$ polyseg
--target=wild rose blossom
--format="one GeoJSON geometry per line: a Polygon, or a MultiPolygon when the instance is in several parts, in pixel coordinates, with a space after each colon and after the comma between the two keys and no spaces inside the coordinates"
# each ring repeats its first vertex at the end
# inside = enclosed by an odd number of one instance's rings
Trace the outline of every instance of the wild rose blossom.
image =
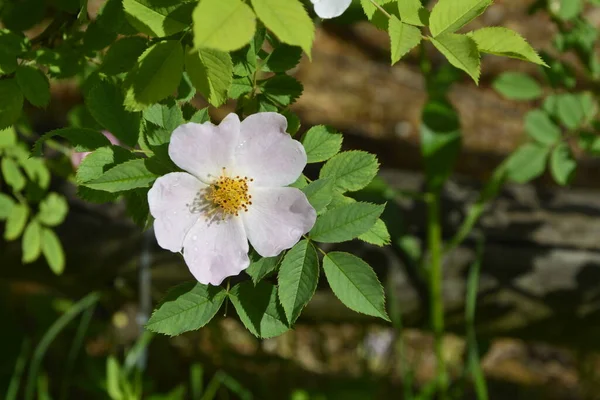
{"type": "Polygon", "coordinates": [[[329,19],[337,17],[344,13],[349,7],[352,1],[353,0],[310,0],[313,4],[316,14],[320,17],[324,19],[329,19]]]}
{"type": "Polygon", "coordinates": [[[230,114],[217,126],[209,122],[201,124],[189,123],[179,126],[172,134],[168,154],[175,164],[185,171],[170,173],[157,179],[148,194],[150,212],[155,219],[154,226],[157,241],[162,248],[175,252],[183,251],[183,257],[192,274],[200,283],[218,285],[227,277],[236,275],[249,266],[249,242],[262,257],[275,256],[294,246],[315,223],[316,213],[301,190],[286,186],[296,181],[307,163],[307,158],[303,145],[286,134],[287,120],[278,113],[267,112],[252,115],[241,122],[236,114],[230,114]]]}

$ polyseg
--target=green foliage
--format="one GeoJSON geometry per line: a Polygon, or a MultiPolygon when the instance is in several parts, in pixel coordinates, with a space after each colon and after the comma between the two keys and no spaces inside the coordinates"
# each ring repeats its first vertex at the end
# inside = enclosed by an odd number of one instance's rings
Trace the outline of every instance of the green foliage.
{"type": "Polygon", "coordinates": [[[217,50],[226,51],[236,50],[242,47],[250,41],[254,34],[256,27],[255,15],[251,8],[241,0],[202,0],[198,4],[193,13],[194,43],[195,48],[212,48],[217,50]]]}
{"type": "Polygon", "coordinates": [[[0,81],[0,93],[3,93],[0,97],[0,129],[4,129],[15,123],[21,114],[21,110],[23,106],[24,97],[18,84],[15,79],[4,79],[0,81]]]}
{"type": "Polygon", "coordinates": [[[189,51],[186,55],[185,62],[185,67],[191,81],[195,88],[208,100],[211,105],[217,107],[225,103],[228,97],[228,92],[232,82],[233,65],[232,60],[229,54],[218,50],[208,49],[200,49],[196,52],[189,51]]]}
{"type": "Polygon", "coordinates": [[[542,175],[545,170],[546,163],[549,155],[549,148],[540,144],[532,143],[527,143],[516,150],[509,158],[507,162],[507,170],[508,178],[517,183],[525,183],[542,175]]]}
{"type": "Polygon", "coordinates": [[[38,69],[30,66],[19,66],[16,70],[15,76],[18,84],[25,98],[33,105],[37,107],[46,107],[50,100],[50,85],[48,79],[45,74],[38,69]]]}
{"type": "Polygon", "coordinates": [[[486,27],[467,34],[475,41],[480,52],[519,59],[548,67],[547,65],[521,35],[509,29],[501,27],[486,27]]]}
{"type": "Polygon", "coordinates": [[[508,99],[517,100],[532,100],[540,98],[542,95],[542,89],[536,81],[528,75],[522,73],[512,72],[505,72],[497,77],[494,81],[493,84],[494,89],[508,99]]]}
{"type": "Polygon", "coordinates": [[[154,312],[145,327],[154,332],[168,335],[175,336],[188,331],[196,330],[207,324],[217,313],[226,297],[226,292],[221,288],[217,286],[209,286],[194,282],[187,282],[171,289],[154,312]]]}
{"type": "Polygon", "coordinates": [[[371,229],[358,237],[361,240],[370,244],[382,247],[391,244],[391,239],[390,234],[383,220],[382,219],[378,219],[371,229]]]}
{"type": "Polygon", "coordinates": [[[436,36],[430,39],[433,44],[448,60],[452,65],[464,71],[471,76],[471,77],[477,84],[480,76],[480,54],[475,41],[470,37],[465,35],[450,33],[444,33],[436,36]]]}
{"type": "Polygon", "coordinates": [[[17,239],[22,233],[25,228],[29,214],[29,209],[26,205],[22,204],[14,204],[10,210],[10,213],[7,218],[5,227],[4,236],[4,240],[11,241],[17,239]]]}
{"type": "Polygon", "coordinates": [[[564,143],[559,143],[553,150],[550,157],[550,170],[556,182],[562,185],[567,185],[573,177],[577,167],[577,163],[568,144],[564,143]]]}
{"type": "Polygon", "coordinates": [[[349,308],[357,312],[381,318],[387,321],[389,321],[385,308],[385,302],[384,291],[375,273],[367,263],[352,254],[340,252],[330,252],[323,258],[323,268],[328,281],[335,295],[349,308]]]}
{"type": "Polygon", "coordinates": [[[561,131],[544,111],[540,110],[533,110],[526,115],[525,120],[525,129],[528,135],[535,140],[540,143],[548,146],[553,145],[561,139],[561,131]]]}
{"type": "Polygon", "coordinates": [[[262,281],[254,285],[250,282],[245,282],[235,285],[228,294],[230,300],[244,325],[251,333],[260,338],[268,338],[278,336],[287,331],[289,328],[284,311],[277,298],[277,287],[269,283],[262,281]]]}
{"type": "Polygon", "coordinates": [[[392,65],[397,62],[412,49],[418,45],[422,41],[421,31],[416,27],[400,21],[393,15],[389,20],[389,25],[388,30],[391,43],[391,61],[392,65]]]}
{"type": "Polygon", "coordinates": [[[10,196],[6,195],[7,194],[0,193],[0,221],[6,220],[11,213],[12,209],[15,204],[15,203],[10,196]]]}
{"type": "Polygon", "coordinates": [[[80,152],[92,151],[100,147],[110,145],[110,141],[103,135],[101,133],[91,129],[83,128],[63,128],[48,132],[38,139],[32,150],[33,155],[38,156],[42,155],[42,147],[44,142],[57,136],[67,139],[71,144],[75,146],[75,151],[80,152]]]}
{"type": "Polygon", "coordinates": [[[50,268],[56,275],[61,275],[65,267],[65,255],[60,241],[57,235],[50,229],[43,227],[41,229],[41,242],[42,252],[47,261],[50,268]]]}
{"type": "Polygon", "coordinates": [[[433,36],[436,38],[441,35],[455,32],[462,27],[480,15],[492,4],[493,0],[438,0],[431,12],[429,20],[429,27],[433,36]]]}
{"type": "Polygon", "coordinates": [[[334,180],[329,178],[324,178],[312,182],[303,187],[302,189],[306,196],[309,202],[318,213],[323,212],[332,200],[334,192],[334,180]]]}
{"type": "Polygon", "coordinates": [[[424,26],[429,24],[429,15],[427,10],[422,5],[420,0],[397,0],[397,4],[402,23],[418,26],[424,26]]]}
{"type": "Polygon", "coordinates": [[[320,178],[329,178],[333,180],[333,184],[336,189],[344,191],[357,191],[367,186],[375,176],[379,168],[379,164],[376,157],[372,154],[362,151],[347,151],[337,154],[325,163],[320,173],[320,178]]]}
{"type": "Polygon", "coordinates": [[[97,190],[107,191],[112,193],[125,191],[137,188],[149,187],[153,181],[157,178],[157,175],[151,171],[150,163],[148,159],[133,159],[116,165],[108,170],[99,177],[84,183],[84,186],[97,190]]]}
{"type": "Polygon", "coordinates": [[[260,83],[265,96],[272,104],[280,106],[287,106],[293,103],[303,93],[303,86],[298,80],[288,75],[282,74],[284,75],[277,75],[260,83]]]}
{"type": "Polygon", "coordinates": [[[196,2],[182,2],[178,0],[123,0],[123,6],[128,22],[140,32],[150,36],[168,36],[186,29],[191,23],[191,14],[196,2]]]}
{"type": "Polygon", "coordinates": [[[276,271],[279,266],[281,260],[281,256],[274,257],[264,257],[257,260],[253,260],[250,265],[245,271],[251,278],[255,285],[263,279],[271,274],[276,271]]]}
{"type": "Polygon", "coordinates": [[[134,68],[138,59],[146,49],[148,45],[147,40],[141,37],[136,36],[132,37],[125,37],[113,43],[109,48],[105,55],[101,66],[100,71],[108,75],[116,75],[127,72],[134,68]]]}
{"type": "Polygon", "coordinates": [[[384,209],[385,205],[378,205],[362,202],[357,202],[343,205],[330,209],[318,217],[316,222],[310,233],[310,238],[318,242],[329,243],[338,243],[351,240],[367,232],[374,226],[384,209]]]}
{"type": "Polygon", "coordinates": [[[39,204],[39,213],[37,217],[41,223],[49,227],[54,227],[63,223],[68,211],[68,205],[66,199],[62,196],[56,193],[51,193],[39,204]]]}
{"type": "Polygon", "coordinates": [[[336,155],[340,151],[343,139],[341,134],[337,133],[330,127],[319,125],[320,126],[315,126],[308,130],[302,139],[302,143],[305,149],[308,163],[315,163],[325,161],[336,155]]]}
{"type": "Polygon", "coordinates": [[[26,180],[17,163],[17,162],[12,159],[13,158],[3,157],[0,163],[0,168],[5,181],[8,185],[12,187],[13,191],[19,192],[19,191],[23,190],[26,184],[26,180]]]}
{"type": "Polygon", "coordinates": [[[278,295],[288,321],[290,325],[294,323],[302,310],[310,300],[314,294],[317,286],[319,275],[319,265],[317,253],[312,244],[307,240],[302,240],[291,249],[287,253],[283,259],[278,275],[278,295]]]}
{"type": "Polygon", "coordinates": [[[27,226],[24,232],[22,242],[22,263],[30,263],[36,260],[40,256],[42,249],[41,243],[42,233],[42,228],[40,224],[34,218],[27,226]]]}

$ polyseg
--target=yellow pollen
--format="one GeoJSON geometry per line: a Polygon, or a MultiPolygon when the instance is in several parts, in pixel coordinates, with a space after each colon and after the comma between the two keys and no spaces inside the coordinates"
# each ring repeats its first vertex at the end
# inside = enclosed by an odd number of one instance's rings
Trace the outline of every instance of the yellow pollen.
{"type": "Polygon", "coordinates": [[[233,215],[238,216],[240,211],[248,212],[248,207],[251,203],[251,197],[248,193],[248,182],[254,181],[245,177],[241,177],[237,176],[234,178],[226,176],[225,171],[223,167],[223,175],[208,187],[205,197],[215,207],[214,211],[221,211],[223,218],[227,215],[233,215]]]}

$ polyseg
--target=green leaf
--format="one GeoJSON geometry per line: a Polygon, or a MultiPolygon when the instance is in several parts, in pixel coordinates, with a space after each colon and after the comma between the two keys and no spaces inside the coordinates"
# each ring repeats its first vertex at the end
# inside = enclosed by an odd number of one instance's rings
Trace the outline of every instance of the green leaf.
{"type": "Polygon", "coordinates": [[[486,10],[488,6],[492,4],[493,0],[439,0],[432,9],[429,21],[429,27],[433,36],[437,37],[446,33],[453,33],[480,15],[486,10]]]}
{"type": "Polygon", "coordinates": [[[38,69],[30,66],[19,66],[16,71],[16,79],[25,98],[33,105],[37,107],[46,107],[50,100],[50,86],[49,81],[45,74],[38,69]]]}
{"type": "Polygon", "coordinates": [[[51,131],[45,134],[37,140],[32,150],[32,154],[35,156],[41,156],[42,152],[42,146],[45,141],[54,137],[59,136],[68,140],[75,148],[75,152],[85,152],[92,151],[100,147],[107,146],[111,144],[109,140],[101,133],[92,129],[82,128],[64,128],[51,131]]]}
{"type": "Polygon", "coordinates": [[[228,97],[234,99],[238,99],[239,97],[252,92],[254,88],[252,80],[248,77],[237,78],[233,79],[233,80],[228,93],[228,97]]]}
{"type": "Polygon", "coordinates": [[[64,270],[65,264],[65,258],[63,248],[59,239],[54,232],[50,229],[42,227],[41,238],[42,253],[43,253],[52,271],[57,275],[61,275],[64,270]]]}
{"type": "Polygon", "coordinates": [[[464,71],[471,76],[474,81],[478,84],[480,73],[480,55],[475,41],[469,37],[465,35],[450,33],[446,33],[430,39],[434,45],[448,60],[452,65],[464,71]]]}
{"type": "Polygon", "coordinates": [[[147,49],[138,59],[138,64],[127,76],[125,81],[126,93],[125,105],[132,110],[141,110],[152,104],[156,103],[176,92],[183,72],[184,58],[183,49],[181,45],[178,41],[164,41],[156,44],[147,49]]]}
{"type": "Polygon", "coordinates": [[[268,72],[285,72],[296,67],[300,61],[302,53],[302,49],[300,47],[281,44],[274,49],[267,58],[263,67],[263,71],[268,72]]]}
{"type": "Polygon", "coordinates": [[[185,103],[189,103],[193,99],[196,94],[196,90],[191,81],[187,72],[184,71],[177,90],[177,94],[175,97],[178,102],[185,103]]]}
{"type": "Polygon", "coordinates": [[[547,65],[525,39],[518,33],[509,29],[501,27],[487,27],[467,33],[475,41],[480,52],[523,60],[547,67],[547,65]]]}
{"type": "Polygon", "coordinates": [[[199,123],[210,122],[210,116],[208,112],[208,107],[205,108],[197,110],[193,115],[192,114],[188,121],[189,122],[199,123]]]}
{"type": "Polygon", "coordinates": [[[583,123],[585,116],[584,109],[579,97],[580,96],[568,93],[566,94],[562,94],[556,97],[556,114],[562,124],[572,130],[578,128],[583,123]]]}
{"type": "Polygon", "coordinates": [[[266,80],[262,85],[264,95],[272,102],[278,105],[287,106],[293,103],[303,93],[303,85],[296,79],[291,76],[283,74],[284,75],[277,75],[266,80]]]}
{"type": "Polygon", "coordinates": [[[167,143],[173,130],[185,123],[185,122],[181,108],[173,101],[171,101],[166,104],[156,104],[151,106],[143,111],[143,117],[148,121],[166,130],[168,134],[167,140],[149,144],[160,144],[167,143]]]}
{"type": "Polygon", "coordinates": [[[402,22],[413,25],[417,26],[421,26],[428,25],[429,16],[427,10],[422,5],[420,0],[397,0],[398,9],[402,22]]]}
{"type": "Polygon", "coordinates": [[[12,198],[5,194],[1,193],[0,194],[0,221],[5,220],[11,213],[12,209],[15,204],[15,203],[12,199],[12,198]]]}
{"type": "Polygon", "coordinates": [[[392,65],[399,61],[400,59],[421,42],[422,38],[420,29],[402,22],[393,15],[389,20],[388,30],[391,43],[391,61],[392,65]]]}
{"type": "Polygon", "coordinates": [[[421,150],[425,163],[425,169],[428,185],[431,191],[435,191],[439,190],[452,173],[455,164],[461,149],[461,135],[458,115],[456,111],[449,102],[441,100],[431,100],[425,106],[423,110],[422,123],[420,128],[421,150]]]}
{"type": "Polygon", "coordinates": [[[30,263],[36,260],[40,256],[41,252],[41,227],[39,223],[34,219],[28,225],[24,232],[22,242],[22,263],[30,263]]]}
{"type": "Polygon", "coordinates": [[[264,278],[276,270],[279,265],[280,259],[281,261],[281,256],[277,256],[273,257],[263,257],[255,261],[253,261],[250,265],[245,271],[251,278],[255,286],[259,282],[264,278]]]}
{"type": "Polygon", "coordinates": [[[233,287],[229,293],[229,297],[241,320],[244,325],[251,333],[260,338],[269,338],[277,336],[285,332],[289,329],[284,310],[278,302],[277,295],[277,287],[262,280],[255,286],[250,282],[243,282],[233,287]]]}
{"type": "MultiPolygon", "coordinates": [[[[371,0],[361,0],[361,4],[366,15],[370,20],[372,19],[377,10],[376,6],[372,4],[371,0]]],[[[375,0],[376,3],[383,6],[384,5],[392,2],[396,0],[375,0]]]]}
{"type": "Polygon", "coordinates": [[[561,130],[553,123],[548,114],[541,110],[537,109],[529,112],[525,117],[525,129],[528,135],[538,142],[548,146],[555,144],[562,138],[561,130]]]}
{"type": "Polygon", "coordinates": [[[147,166],[149,159],[134,159],[117,165],[107,171],[100,177],[85,183],[84,186],[94,189],[114,193],[144,187],[149,187],[158,176],[151,172],[147,166]]]}
{"type": "Polygon", "coordinates": [[[17,66],[17,55],[12,52],[8,49],[3,46],[0,41],[0,74],[5,75],[11,74],[16,70],[17,66]]]}
{"type": "Polygon", "coordinates": [[[145,327],[151,331],[172,336],[180,335],[185,332],[199,329],[208,323],[216,314],[219,310],[226,296],[225,290],[218,286],[205,285],[195,282],[186,282],[170,290],[157,308],[153,313],[145,327]]]}
{"type": "Polygon", "coordinates": [[[550,3],[549,4],[551,11],[561,19],[567,21],[573,19],[579,15],[583,10],[583,0],[558,0],[550,3]]]}
{"type": "Polygon", "coordinates": [[[5,181],[8,185],[12,187],[13,192],[19,192],[24,189],[26,184],[26,180],[17,163],[11,158],[6,157],[2,157],[0,164],[1,171],[5,181]]]}
{"type": "Polygon", "coordinates": [[[117,33],[105,25],[108,25],[101,20],[105,18],[101,14],[98,18],[88,25],[83,35],[83,49],[86,51],[99,51],[105,48],[117,39],[117,33]]]}
{"type": "Polygon", "coordinates": [[[115,136],[123,143],[132,147],[137,143],[138,139],[141,121],[141,113],[127,111],[124,106],[124,98],[122,92],[116,85],[104,80],[99,80],[86,94],[85,101],[89,111],[96,121],[115,136]]]}
{"type": "Polygon", "coordinates": [[[0,82],[0,93],[3,93],[0,97],[0,129],[4,129],[15,123],[21,114],[24,98],[20,88],[15,79],[2,79],[0,82]]]}
{"type": "Polygon", "coordinates": [[[251,0],[252,4],[257,16],[265,25],[270,30],[284,43],[299,46],[307,53],[310,59],[312,45],[315,33],[315,29],[313,23],[301,2],[297,0],[251,0]]]}
{"type": "Polygon", "coordinates": [[[334,182],[334,188],[345,191],[356,191],[365,187],[370,183],[377,173],[379,164],[375,155],[362,151],[347,151],[338,154],[325,163],[320,172],[320,178],[331,178],[334,182]]]}
{"type": "Polygon", "coordinates": [[[336,155],[340,151],[343,139],[343,136],[330,127],[322,125],[317,125],[308,130],[302,139],[302,143],[307,154],[307,163],[315,163],[325,161],[336,155]]]}
{"type": "Polygon", "coordinates": [[[375,224],[370,230],[363,234],[358,237],[362,241],[378,246],[382,247],[390,244],[391,240],[390,235],[385,224],[382,219],[378,219],[375,224]]]}
{"type": "Polygon", "coordinates": [[[148,200],[148,190],[146,187],[141,189],[136,189],[128,191],[122,194],[126,204],[126,213],[133,221],[144,230],[147,226],[150,214],[148,200]]]}
{"type": "Polygon", "coordinates": [[[14,127],[11,127],[0,130],[0,149],[7,148],[9,148],[15,146],[17,142],[17,135],[15,130],[14,127]]]}
{"type": "Polygon", "coordinates": [[[287,131],[292,137],[297,133],[301,126],[301,122],[299,117],[294,113],[288,109],[281,111],[281,114],[286,118],[288,126],[287,131]]]}
{"type": "Polygon", "coordinates": [[[310,183],[302,189],[306,196],[309,202],[318,214],[325,210],[332,200],[334,189],[334,180],[329,178],[325,178],[323,179],[319,179],[310,183]]]}
{"type": "Polygon", "coordinates": [[[545,169],[550,149],[549,147],[534,143],[528,143],[518,148],[509,158],[506,165],[508,178],[517,183],[526,183],[542,175],[545,169]]]}
{"type": "Polygon", "coordinates": [[[286,254],[279,270],[278,279],[279,286],[278,291],[280,301],[290,325],[294,323],[302,310],[310,300],[315,292],[319,278],[319,265],[317,253],[313,245],[308,240],[303,240],[298,243],[290,250],[286,254]]]}
{"type": "Polygon", "coordinates": [[[550,170],[556,182],[561,185],[565,185],[569,183],[573,177],[577,167],[577,163],[573,156],[571,149],[567,143],[561,143],[556,146],[552,152],[550,160],[550,170]]]}
{"type": "Polygon", "coordinates": [[[223,51],[231,51],[239,49],[248,43],[253,37],[256,27],[256,22],[254,13],[250,7],[241,0],[201,0],[193,13],[194,44],[195,48],[212,48],[223,51]]]}
{"type": "Polygon", "coordinates": [[[186,55],[185,62],[186,70],[193,85],[208,101],[213,106],[218,107],[226,102],[228,96],[228,92],[232,82],[233,66],[232,60],[229,54],[222,51],[211,49],[200,49],[197,51],[189,51],[186,55]]]}
{"type": "Polygon", "coordinates": [[[29,214],[29,209],[26,205],[20,204],[14,204],[11,209],[6,222],[4,234],[4,239],[7,241],[11,241],[16,239],[20,236],[24,229],[26,225],[29,214]]]}
{"type": "Polygon", "coordinates": [[[100,71],[108,75],[115,75],[127,72],[134,68],[139,58],[147,48],[148,42],[146,39],[138,36],[132,37],[125,37],[113,43],[109,48],[100,67],[100,71]]]}
{"type": "Polygon", "coordinates": [[[356,203],[345,204],[329,210],[317,217],[316,223],[310,232],[310,237],[317,242],[330,243],[338,243],[351,240],[369,231],[375,224],[385,207],[384,205],[378,205],[362,202],[354,202],[356,203]]]}
{"type": "Polygon", "coordinates": [[[387,321],[389,321],[385,308],[385,300],[384,291],[373,269],[365,262],[352,254],[340,252],[330,252],[323,258],[323,268],[328,281],[334,294],[349,308],[357,312],[381,318],[387,321]]]}
{"type": "Polygon", "coordinates": [[[37,217],[42,224],[52,227],[59,225],[64,221],[68,211],[68,203],[64,197],[56,193],[50,193],[40,204],[39,213],[37,217]]]}
{"type": "Polygon", "coordinates": [[[140,32],[152,36],[159,37],[168,36],[181,31],[189,27],[192,23],[191,14],[196,2],[182,2],[179,0],[123,0],[123,6],[128,22],[140,32]]]}
{"type": "Polygon", "coordinates": [[[102,147],[92,152],[85,157],[79,166],[76,173],[76,182],[79,184],[83,184],[89,182],[98,178],[111,168],[128,160],[134,159],[132,153],[118,146],[105,146],[107,147],[102,147]]]}
{"type": "Polygon", "coordinates": [[[541,86],[532,78],[527,74],[515,72],[505,72],[496,78],[493,83],[494,89],[507,98],[513,100],[533,100],[542,96],[543,92],[541,86]]]}

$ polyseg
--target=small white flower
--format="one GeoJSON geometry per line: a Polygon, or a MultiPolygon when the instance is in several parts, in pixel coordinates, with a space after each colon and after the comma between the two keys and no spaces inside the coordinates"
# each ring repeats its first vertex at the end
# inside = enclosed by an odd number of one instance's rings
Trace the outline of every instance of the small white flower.
{"type": "Polygon", "coordinates": [[[248,240],[261,256],[270,257],[292,247],[315,223],[316,213],[301,190],[287,186],[299,177],[308,160],[303,146],[286,133],[287,125],[286,118],[277,113],[260,113],[252,115],[241,122],[236,114],[231,113],[217,126],[209,122],[204,124],[188,123],[174,129],[169,146],[169,155],[176,165],[187,172],[170,173],[157,179],[148,194],[150,211],[155,220],[154,225],[157,241],[162,248],[175,252],[183,251],[184,259],[194,277],[203,284],[219,285],[226,277],[237,275],[249,265],[248,240]]]}
{"type": "Polygon", "coordinates": [[[334,18],[339,16],[348,9],[352,1],[353,0],[311,0],[314,6],[315,11],[318,16],[324,19],[329,19],[334,18]]]}

